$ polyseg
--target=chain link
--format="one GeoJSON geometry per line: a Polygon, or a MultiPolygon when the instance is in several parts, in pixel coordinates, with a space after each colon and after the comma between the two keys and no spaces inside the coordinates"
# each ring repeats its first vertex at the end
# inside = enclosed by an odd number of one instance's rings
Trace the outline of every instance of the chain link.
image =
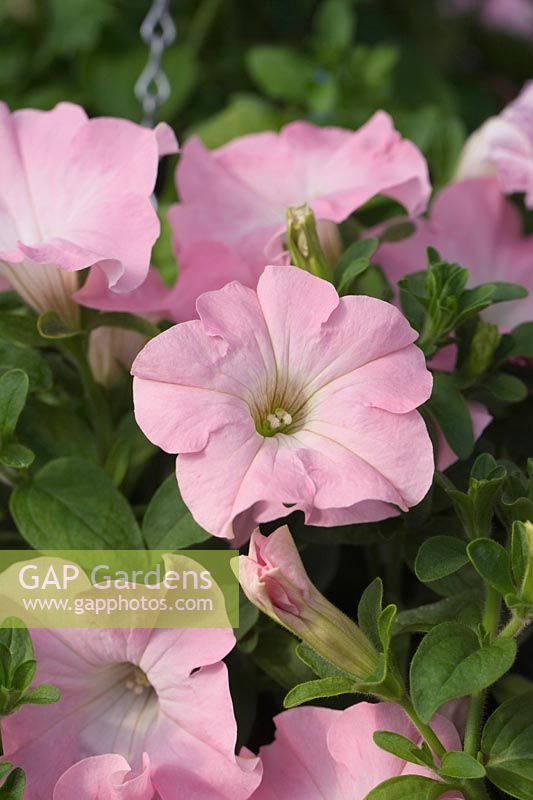
{"type": "Polygon", "coordinates": [[[169,0],[153,0],[152,5],[141,26],[140,33],[142,40],[148,45],[150,50],[147,63],[135,86],[135,94],[142,106],[143,112],[142,124],[147,127],[153,126],[157,109],[169,98],[171,91],[170,83],[162,67],[162,60],[165,49],[173,43],[176,37],[176,28],[169,11],[169,0]]]}

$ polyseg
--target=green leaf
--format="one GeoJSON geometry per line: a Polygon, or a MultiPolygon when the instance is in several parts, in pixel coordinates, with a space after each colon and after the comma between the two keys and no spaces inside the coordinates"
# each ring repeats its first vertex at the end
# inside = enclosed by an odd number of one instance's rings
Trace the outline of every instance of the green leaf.
{"type": "Polygon", "coordinates": [[[415,572],[419,580],[425,583],[443,578],[456,572],[468,563],[468,558],[465,542],[454,537],[439,535],[426,540],[419,549],[415,563],[415,572]]]}
{"type": "Polygon", "coordinates": [[[34,678],[37,666],[35,659],[31,659],[23,662],[16,668],[13,675],[12,686],[15,689],[25,691],[30,685],[34,678]]]}
{"type": "Polygon", "coordinates": [[[409,739],[397,733],[386,731],[376,731],[373,735],[373,739],[376,745],[383,750],[392,754],[405,761],[432,769],[434,765],[432,754],[427,747],[419,747],[409,739]]]}
{"type": "Polygon", "coordinates": [[[37,330],[36,323],[36,319],[33,313],[24,309],[24,313],[0,313],[0,339],[4,339],[11,343],[24,347],[41,347],[44,343],[37,330]]]}
{"type": "Polygon", "coordinates": [[[4,762],[0,763],[0,779],[4,778],[10,771],[13,767],[12,763],[8,762],[4,762]]]}
{"type": "Polygon", "coordinates": [[[35,457],[33,452],[23,445],[11,442],[4,446],[0,451],[0,462],[6,466],[16,469],[21,469],[28,468],[33,462],[35,457]]]}
{"type": "Polygon", "coordinates": [[[50,389],[52,385],[52,373],[42,354],[36,350],[25,347],[20,347],[12,343],[0,340],[0,375],[12,369],[21,369],[28,375],[30,392],[37,391],[46,391],[50,389]]]}
{"type": "Polygon", "coordinates": [[[196,523],[181,496],[175,475],[171,474],[161,485],[152,498],[146,511],[143,522],[142,530],[144,539],[149,549],[181,549],[206,540],[210,535],[196,523]]]}
{"type": "Polygon", "coordinates": [[[351,2],[347,0],[323,0],[315,16],[314,23],[314,31],[319,51],[324,57],[339,55],[348,47],[353,38],[355,27],[355,17],[351,2]]]}
{"type": "Polygon", "coordinates": [[[371,257],[379,245],[379,240],[375,238],[370,238],[357,241],[348,247],[338,260],[334,272],[337,277],[338,291],[340,295],[346,294],[355,280],[369,267],[371,257]]]}
{"type": "Polygon", "coordinates": [[[23,663],[34,659],[34,651],[30,635],[24,624],[18,619],[14,617],[8,617],[1,622],[0,629],[0,644],[6,647],[10,654],[12,662],[15,668],[19,665],[23,663]]]}
{"type": "Polygon", "coordinates": [[[335,266],[335,273],[342,274],[347,267],[353,262],[361,259],[370,260],[379,245],[379,238],[368,238],[358,240],[349,246],[340,257],[335,266]]]}
{"type": "Polygon", "coordinates": [[[528,394],[527,386],[519,379],[514,376],[504,373],[500,373],[490,377],[483,385],[497,400],[508,403],[520,402],[526,398],[528,394]]]}
{"type": "Polygon", "coordinates": [[[463,624],[455,622],[445,622],[432,629],[421,642],[412,660],[410,671],[411,693],[413,703],[417,712],[425,722],[429,722],[436,710],[447,701],[481,691],[496,681],[510,669],[516,656],[516,643],[510,639],[498,639],[491,644],[481,646],[475,632],[463,624]]]}
{"type": "Polygon", "coordinates": [[[379,626],[379,619],[382,611],[383,589],[383,584],[381,578],[375,578],[364,591],[361,596],[358,606],[358,623],[360,628],[375,646],[381,650],[381,640],[379,626]]]}
{"type": "Polygon", "coordinates": [[[2,440],[10,438],[14,432],[20,415],[25,404],[28,392],[29,384],[29,380],[27,374],[21,370],[17,369],[13,369],[3,374],[0,378],[0,437],[2,440]]]}
{"type": "Polygon", "coordinates": [[[29,544],[36,549],[143,549],[143,543],[138,526],[131,508],[124,496],[120,494],[104,471],[94,463],[76,458],[62,458],[48,463],[27,483],[17,487],[10,497],[10,510],[20,532],[29,544]]]}
{"type": "Polygon", "coordinates": [[[485,759],[485,766],[488,777],[501,790],[520,800],[530,800],[533,796],[533,692],[526,694],[522,694],[504,703],[489,718],[483,730],[481,749],[485,759]]]}
{"type": "Polygon", "coordinates": [[[398,777],[392,778],[384,782],[372,790],[366,796],[363,800],[437,800],[447,791],[454,787],[425,777],[410,775],[404,775],[398,777]]]}
{"type": "Polygon", "coordinates": [[[98,461],[98,451],[97,442],[94,435],[89,427],[83,419],[77,415],[74,408],[64,405],[54,406],[41,402],[34,397],[30,397],[19,420],[17,427],[17,435],[35,454],[36,466],[41,466],[54,459],[61,457],[75,456],[94,461],[98,461]]]}
{"type": "Polygon", "coordinates": [[[284,700],[284,708],[291,708],[313,700],[341,695],[354,692],[354,682],[342,677],[328,677],[300,684],[296,686],[287,693],[284,700]]]}
{"type": "Polygon", "coordinates": [[[50,310],[43,313],[37,320],[37,327],[38,331],[43,338],[52,340],[68,338],[75,336],[81,335],[82,331],[79,329],[75,329],[66,324],[57,311],[50,310]]]}
{"type": "Polygon", "coordinates": [[[35,688],[32,689],[24,695],[24,703],[39,705],[45,705],[52,704],[59,701],[61,695],[59,689],[49,684],[41,684],[35,688]]]}
{"type": "Polygon", "coordinates": [[[394,635],[411,632],[427,632],[440,623],[450,621],[460,621],[466,624],[477,625],[481,620],[481,593],[476,590],[469,589],[456,595],[442,599],[436,602],[400,612],[395,623],[394,635]]]}
{"type": "Polygon", "coordinates": [[[344,676],[343,672],[320,655],[305,643],[301,643],[296,647],[296,652],[298,656],[319,678],[344,676]]]}
{"type": "Polygon", "coordinates": [[[24,794],[26,783],[25,775],[23,770],[19,768],[15,768],[9,775],[3,784],[0,789],[0,800],[22,800],[24,794]]]}
{"type": "Polygon", "coordinates": [[[509,554],[500,544],[493,540],[485,538],[481,538],[471,541],[467,548],[469,558],[475,569],[486,582],[503,596],[513,592],[514,588],[511,572],[511,566],[509,554]]]}
{"type": "Polygon", "coordinates": [[[315,84],[315,67],[311,61],[297,50],[281,46],[268,45],[252,47],[246,55],[246,62],[249,73],[261,90],[274,99],[299,102],[304,102],[310,89],[315,84]]]}
{"type": "Polygon", "coordinates": [[[462,751],[448,751],[443,756],[439,773],[443,778],[462,779],[479,779],[484,777],[486,773],[483,765],[473,757],[462,751]]]}
{"type": "Polygon", "coordinates": [[[492,303],[506,302],[512,300],[523,299],[527,297],[529,293],[525,287],[518,284],[507,282],[491,282],[490,286],[494,287],[493,293],[491,299],[492,303]]]}
{"type": "Polygon", "coordinates": [[[370,263],[366,258],[361,258],[353,261],[345,268],[340,277],[337,289],[339,295],[343,296],[349,293],[350,288],[356,279],[366,271],[370,265],[370,263]]]}
{"type": "Polygon", "coordinates": [[[435,371],[434,375],[432,395],[427,405],[432,415],[438,423],[447,442],[458,457],[462,459],[466,458],[471,454],[475,442],[470,412],[465,399],[456,385],[452,375],[435,371]]]}
{"type": "Polygon", "coordinates": [[[384,653],[387,654],[389,649],[392,636],[392,630],[397,614],[397,606],[393,604],[389,604],[381,613],[378,620],[378,627],[381,646],[384,653]]]}
{"type": "Polygon", "coordinates": [[[513,342],[512,354],[514,355],[532,358],[533,356],[533,322],[527,322],[519,325],[511,331],[511,335],[513,342]]]}

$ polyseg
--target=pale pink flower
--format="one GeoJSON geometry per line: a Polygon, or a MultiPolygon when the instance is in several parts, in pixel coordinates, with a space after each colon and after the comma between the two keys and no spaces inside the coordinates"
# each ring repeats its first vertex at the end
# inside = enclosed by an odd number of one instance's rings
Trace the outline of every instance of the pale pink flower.
{"type": "Polygon", "coordinates": [[[243,542],[258,524],[301,509],[309,524],[327,526],[382,519],[417,504],[425,495],[433,478],[433,450],[421,415],[415,410],[431,394],[431,378],[420,350],[413,343],[417,336],[396,307],[364,295],[340,298],[331,284],[294,267],[267,266],[255,292],[235,282],[218,291],[203,294],[196,303],[200,319],[177,325],[148,342],[133,364],[135,411],[137,422],[150,440],[168,452],[178,453],[177,476],[183,498],[200,525],[213,534],[243,542]]]}
{"type": "Polygon", "coordinates": [[[252,534],[248,556],[239,556],[239,581],[248,599],[262,611],[296,635],[321,655],[346,672],[362,680],[370,678],[378,668],[378,652],[359,628],[344,614],[326,599],[310,581],[288,528],[284,526],[265,538],[257,530],[252,534]]]}
{"type": "Polygon", "coordinates": [[[490,118],[476,131],[468,139],[464,147],[457,170],[456,179],[483,176],[496,176],[503,191],[508,194],[515,193],[524,193],[527,207],[533,207],[533,80],[525,85],[520,94],[500,115],[490,118]]]}
{"type": "Polygon", "coordinates": [[[497,304],[482,312],[483,318],[507,331],[520,323],[533,319],[533,236],[523,236],[520,211],[502,195],[496,180],[487,177],[451,183],[436,195],[427,219],[416,220],[416,233],[403,241],[382,244],[374,257],[375,262],[381,265],[393,286],[403,275],[427,268],[427,246],[435,248],[444,259],[456,263],[469,270],[469,287],[493,281],[506,281],[520,284],[530,291],[528,298],[497,304]]]}
{"type": "Polygon", "coordinates": [[[266,263],[285,263],[284,242],[287,208],[309,203],[319,221],[340,222],[377,194],[384,194],[400,202],[411,215],[424,211],[430,192],[426,162],[419,150],[395,130],[391,119],[385,112],[378,112],[358,131],[329,127],[321,128],[306,122],[293,122],[278,132],[267,132],[241,137],[213,151],[208,151],[197,137],[186,142],[176,175],[180,203],[170,208],[169,216],[173,229],[176,252],[181,271],[175,293],[176,307],[184,319],[194,318],[194,300],[204,291],[215,289],[234,279],[254,288],[266,263]],[[205,249],[214,244],[219,244],[203,262],[197,258],[196,249],[200,244],[205,249]],[[224,257],[228,250],[236,256],[224,257]]]}
{"type": "Polygon", "coordinates": [[[159,223],[150,199],[155,183],[159,156],[177,150],[176,140],[170,128],[162,123],[153,131],[126,120],[109,118],[89,119],[79,106],[63,102],[48,112],[27,109],[11,113],[3,102],[0,106],[0,171],[2,175],[0,194],[0,270],[27,303],[40,312],[55,308],[68,322],[76,321],[77,309],[72,297],[77,287],[76,271],[95,265],[104,272],[109,286],[118,292],[127,292],[139,286],[147,275],[151,249],[159,233],[159,223]]]}
{"type": "MultiPolygon", "coordinates": [[[[54,683],[61,691],[61,700],[44,711],[38,707],[24,706],[17,714],[2,721],[2,737],[5,756],[26,771],[28,782],[24,800],[50,800],[55,785],[66,771],[81,760],[101,755],[122,756],[133,771],[148,774],[146,754],[149,759],[149,779],[162,800],[175,800],[178,785],[185,800],[246,800],[261,780],[258,759],[235,757],[236,726],[228,683],[227,668],[221,660],[234,645],[233,632],[224,629],[138,630],[72,630],[35,630],[32,635],[38,664],[37,681],[54,683]]],[[[98,762],[102,781],[109,764],[108,760],[98,762]]],[[[85,769],[78,767],[74,774],[83,776],[85,769]]]]}
{"type": "MultiPolygon", "coordinates": [[[[421,738],[401,707],[388,703],[371,704],[362,702],[343,711],[314,707],[303,707],[283,712],[275,718],[276,740],[260,749],[264,772],[262,783],[253,796],[253,800],[363,800],[371,790],[385,780],[403,775],[415,774],[438,779],[430,770],[404,761],[380,749],[373,740],[374,731],[386,730],[401,734],[420,746],[421,738]]],[[[461,749],[460,739],[453,725],[445,717],[436,716],[433,722],[436,733],[448,749],[461,749]]],[[[448,800],[460,800],[462,794],[448,793],[442,796],[448,800]]]]}
{"type": "Polygon", "coordinates": [[[113,754],[105,754],[84,759],[71,767],[61,776],[54,789],[52,800],[111,800],[156,800],[155,791],[150,776],[150,759],[144,754],[141,770],[136,773],[132,771],[126,759],[121,756],[113,754]]]}

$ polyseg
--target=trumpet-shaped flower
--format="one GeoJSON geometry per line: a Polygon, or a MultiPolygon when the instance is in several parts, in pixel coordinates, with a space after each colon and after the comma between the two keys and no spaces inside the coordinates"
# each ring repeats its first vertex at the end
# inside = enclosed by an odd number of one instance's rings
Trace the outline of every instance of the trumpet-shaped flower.
{"type": "Polygon", "coordinates": [[[476,131],[468,139],[463,150],[457,171],[456,179],[495,174],[504,193],[525,193],[525,201],[529,208],[533,207],[533,80],[525,85],[519,96],[498,116],[490,118],[476,131]]]}
{"type": "MultiPolygon", "coordinates": [[[[380,749],[373,741],[373,733],[384,729],[399,734],[420,745],[420,736],[401,708],[388,703],[371,704],[362,702],[343,711],[310,707],[293,709],[276,716],[276,739],[272,744],[262,747],[260,753],[264,770],[262,783],[253,796],[253,800],[363,800],[369,792],[383,781],[404,775],[415,774],[438,779],[429,769],[418,767],[380,749]]],[[[460,739],[453,725],[443,717],[437,716],[432,723],[442,742],[450,749],[461,749],[460,739]]],[[[460,793],[443,794],[443,800],[460,800],[460,793]]]]}
{"type": "MultiPolygon", "coordinates": [[[[175,290],[175,302],[183,320],[194,318],[194,300],[202,293],[236,279],[254,288],[266,263],[286,263],[283,238],[286,226],[287,209],[308,203],[319,221],[341,222],[376,194],[384,194],[400,202],[411,215],[424,211],[430,192],[426,161],[415,145],[401,137],[387,113],[378,112],[358,131],[320,127],[304,122],[292,122],[278,133],[268,132],[241,137],[216,150],[208,151],[196,137],[186,143],[175,175],[181,201],[169,211],[181,273],[175,290]],[[200,243],[205,250],[212,246],[209,258],[194,268],[198,261],[195,252],[200,243]]],[[[322,231],[329,245],[333,235],[322,226],[322,231]]]]}
{"type": "Polygon", "coordinates": [[[54,308],[68,321],[75,321],[78,310],[71,296],[77,289],[76,271],[95,265],[104,272],[109,286],[118,292],[127,292],[139,286],[147,275],[151,249],[159,231],[159,222],[150,200],[156,177],[159,156],[177,150],[176,139],[168,126],[162,124],[152,131],[125,120],[108,118],[88,119],[81,107],[68,103],[61,103],[48,112],[27,109],[11,113],[5,104],[0,104],[0,171],[3,177],[0,192],[0,270],[25,301],[39,312],[54,308]]]}
{"type": "MultiPolygon", "coordinates": [[[[133,776],[123,775],[124,793],[108,796],[138,799],[133,790],[139,786],[139,800],[150,800],[150,783],[160,800],[176,800],[176,786],[187,800],[246,800],[260,782],[260,766],[257,759],[235,756],[236,727],[225,665],[221,661],[235,643],[232,631],[223,629],[141,630],[37,630],[32,633],[38,664],[37,681],[53,682],[60,689],[61,699],[43,714],[38,708],[27,706],[2,723],[2,736],[5,755],[28,773],[25,800],[51,800],[55,786],[58,800],[65,798],[65,787],[88,784],[87,770],[104,785],[118,781],[110,772],[134,770],[133,776]],[[80,765],[78,761],[97,756],[108,758],[80,765]]],[[[80,796],[77,791],[67,796],[80,796]]]]}
{"type": "Polygon", "coordinates": [[[421,352],[413,343],[417,336],[398,309],[375,298],[360,296],[339,297],[331,284],[294,267],[269,266],[260,278],[256,292],[237,283],[201,296],[196,303],[200,319],[177,325],[147,343],[132,366],[136,420],[149,439],[168,452],[178,453],[177,476],[183,498],[200,524],[213,534],[243,542],[259,523],[286,516],[290,511],[301,510],[309,524],[328,526],[387,518],[416,504],[425,496],[433,477],[433,454],[427,430],[416,408],[430,396],[432,381],[421,352]]]}

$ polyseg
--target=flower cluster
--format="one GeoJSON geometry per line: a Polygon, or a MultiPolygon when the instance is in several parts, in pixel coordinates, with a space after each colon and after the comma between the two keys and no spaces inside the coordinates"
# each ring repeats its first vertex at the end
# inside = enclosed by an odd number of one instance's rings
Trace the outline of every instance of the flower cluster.
{"type": "Polygon", "coordinates": [[[34,652],[15,670],[16,636],[0,640],[0,687],[11,703],[1,725],[4,759],[26,775],[25,800],[356,800],[406,797],[412,785],[417,797],[482,798],[485,775],[508,786],[490,760],[497,744],[474,730],[483,716],[484,692],[510,669],[516,655],[515,637],[531,620],[533,476],[485,454],[458,488],[436,472],[471,456],[475,441],[493,420],[531,391],[518,372],[532,355],[533,236],[524,233],[520,206],[533,208],[533,83],[513,103],[468,139],[452,181],[432,197],[428,166],[419,148],[396,130],[390,115],[380,111],[356,131],[292,121],[278,132],[251,134],[209,151],[196,136],[184,144],[175,176],[180,199],[168,212],[179,270],[175,285],[168,285],[150,259],[161,226],[152,199],[160,157],[177,153],[175,134],[164,124],[150,130],[118,118],[89,119],[80,107],[65,102],[48,112],[0,108],[0,273],[20,301],[1,323],[11,337],[0,367],[0,480],[12,490],[11,516],[34,548],[77,546],[168,549],[213,537],[212,548],[249,548],[234,560],[248,613],[268,616],[237,639],[229,629],[34,630],[34,652]],[[274,742],[262,731],[239,739],[228,667],[254,652],[253,671],[266,663],[256,639],[275,630],[282,636],[288,706],[343,694],[366,693],[378,703],[289,709],[276,716],[274,742]],[[387,560],[387,578],[398,578],[387,606],[379,578],[364,591],[357,616],[339,609],[309,577],[307,547],[372,536],[372,558],[387,560]],[[57,438],[89,437],[94,432],[85,479],[104,512],[81,506],[52,469],[68,476],[69,458],[44,463],[57,438]],[[399,617],[395,598],[407,567],[445,599],[399,617]],[[408,670],[392,639],[412,632],[425,634],[408,670]],[[464,745],[448,714],[466,694],[472,697],[464,745]],[[40,694],[24,694],[34,678],[59,689],[61,698],[42,711],[40,694]],[[174,462],[155,448],[176,457],[176,478],[149,495],[174,462]],[[449,534],[429,539],[426,520],[437,520],[449,534]],[[46,410],[44,426],[22,412],[29,391],[28,409],[46,410]],[[17,439],[19,430],[41,438],[32,452],[17,439]],[[60,407],[68,433],[45,422],[60,407]],[[489,538],[493,517],[503,526],[497,542],[489,538]],[[483,614],[478,610],[481,582],[488,593],[483,614]],[[390,795],[372,793],[384,781],[394,788],[390,795]],[[395,562],[396,547],[407,541],[405,557],[395,562]],[[78,393],[74,402],[64,400],[72,385],[78,393]],[[366,224],[368,207],[379,219],[366,224]],[[29,339],[32,355],[20,356],[29,339]],[[500,626],[503,602],[509,618],[500,626]]]}

